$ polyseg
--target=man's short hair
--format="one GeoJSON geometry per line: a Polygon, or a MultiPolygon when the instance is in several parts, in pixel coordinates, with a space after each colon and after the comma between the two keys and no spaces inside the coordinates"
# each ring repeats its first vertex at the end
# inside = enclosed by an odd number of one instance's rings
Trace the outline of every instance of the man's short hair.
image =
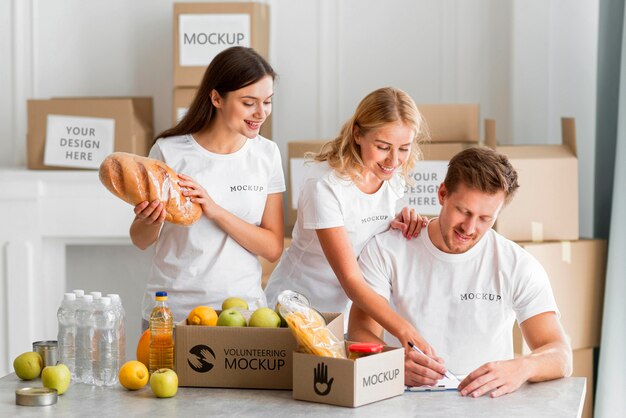
{"type": "Polygon", "coordinates": [[[502,190],[505,194],[505,203],[509,203],[519,186],[517,179],[517,173],[506,156],[495,151],[487,147],[473,147],[458,153],[450,160],[447,173],[444,181],[445,186],[449,193],[456,191],[459,184],[463,184],[471,188],[490,194],[494,194],[502,190]]]}

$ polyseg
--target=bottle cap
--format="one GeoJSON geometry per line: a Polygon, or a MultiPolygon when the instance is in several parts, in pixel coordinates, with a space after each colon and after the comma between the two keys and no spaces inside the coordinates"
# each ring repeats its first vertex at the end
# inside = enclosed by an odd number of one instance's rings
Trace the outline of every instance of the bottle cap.
{"type": "Polygon", "coordinates": [[[98,291],[93,291],[88,294],[92,295],[94,300],[99,299],[102,297],[102,293],[98,291]]]}
{"type": "Polygon", "coordinates": [[[64,293],[64,301],[75,301],[77,295],[74,293],[64,293]]]}
{"type": "Polygon", "coordinates": [[[91,295],[84,295],[82,298],[83,301],[85,302],[89,302],[89,303],[93,302],[93,296],[91,295]]]}
{"type": "Polygon", "coordinates": [[[357,353],[369,353],[367,354],[380,353],[383,349],[383,345],[375,343],[354,343],[349,346],[349,351],[357,353]]]}
{"type": "Polygon", "coordinates": [[[167,292],[163,291],[158,291],[160,292],[156,292],[156,300],[159,301],[167,300],[168,299],[167,294],[167,292]]]}
{"type": "Polygon", "coordinates": [[[45,406],[57,403],[57,390],[43,387],[28,387],[24,388],[18,389],[15,392],[15,401],[17,405],[30,406],[45,406]]]}
{"type": "Polygon", "coordinates": [[[156,292],[156,294],[157,297],[161,297],[165,296],[166,297],[168,295],[166,291],[160,291],[156,292]]]}
{"type": "Polygon", "coordinates": [[[120,298],[119,294],[114,294],[110,293],[105,296],[110,297],[113,303],[121,302],[121,296],[120,298]]]}
{"type": "Polygon", "coordinates": [[[107,297],[101,297],[99,300],[100,304],[105,307],[110,305],[111,303],[111,298],[107,297]]]}
{"type": "Polygon", "coordinates": [[[76,289],[72,291],[74,293],[78,296],[76,297],[82,297],[84,294],[85,293],[84,290],[80,289],[76,289]]]}

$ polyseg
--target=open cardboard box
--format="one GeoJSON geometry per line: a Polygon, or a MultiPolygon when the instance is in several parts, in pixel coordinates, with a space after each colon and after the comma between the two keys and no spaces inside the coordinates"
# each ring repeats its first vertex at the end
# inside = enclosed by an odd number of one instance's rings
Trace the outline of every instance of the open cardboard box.
{"type": "MultiPolygon", "coordinates": [[[[175,345],[175,370],[178,375],[180,386],[202,387],[249,388],[272,389],[292,389],[293,351],[298,347],[290,328],[268,328],[201,326],[187,325],[184,321],[175,325],[174,333],[175,345]]],[[[336,335],[343,335],[343,315],[339,313],[322,313],[331,331],[336,335]]]]}
{"type": "MultiPolygon", "coordinates": [[[[395,347],[384,346],[383,352],[353,360],[318,356],[297,352],[293,352],[293,398],[308,401],[351,407],[356,407],[403,394],[404,390],[404,349],[395,347]]],[[[346,353],[351,342],[345,341],[346,353]]]]}
{"type": "Polygon", "coordinates": [[[493,229],[512,241],[530,241],[537,242],[557,240],[577,240],[579,236],[579,190],[578,165],[575,128],[575,120],[571,118],[562,118],[562,145],[497,145],[495,133],[495,120],[485,120],[485,143],[508,157],[518,174],[519,188],[512,200],[500,213],[493,229]]]}

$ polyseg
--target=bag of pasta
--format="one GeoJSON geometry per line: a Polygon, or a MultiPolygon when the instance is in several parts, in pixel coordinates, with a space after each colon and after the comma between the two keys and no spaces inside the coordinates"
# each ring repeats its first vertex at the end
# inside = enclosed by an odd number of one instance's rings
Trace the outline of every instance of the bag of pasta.
{"type": "Polygon", "coordinates": [[[307,299],[302,297],[295,291],[285,290],[278,297],[279,312],[285,320],[292,332],[302,351],[315,355],[338,358],[346,358],[344,343],[337,338],[327,327],[324,319],[319,312],[309,306],[307,299]]]}

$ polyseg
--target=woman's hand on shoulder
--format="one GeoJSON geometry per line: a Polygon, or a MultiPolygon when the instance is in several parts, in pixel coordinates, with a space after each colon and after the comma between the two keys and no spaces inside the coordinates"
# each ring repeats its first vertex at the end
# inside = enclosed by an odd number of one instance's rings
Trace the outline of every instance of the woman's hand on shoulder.
{"type": "Polygon", "coordinates": [[[391,221],[390,228],[400,230],[405,238],[409,239],[417,237],[420,233],[422,229],[428,225],[429,221],[427,217],[418,215],[414,208],[404,207],[401,212],[397,214],[395,218],[391,221]]]}
{"type": "Polygon", "coordinates": [[[166,211],[163,204],[160,200],[155,200],[151,202],[146,201],[142,202],[135,206],[134,211],[137,220],[143,224],[148,225],[159,225],[163,223],[165,219],[166,215],[166,211]]]}
{"type": "Polygon", "coordinates": [[[206,217],[209,219],[214,219],[218,210],[221,209],[213,200],[209,195],[206,190],[189,176],[179,173],[178,175],[180,179],[178,183],[182,190],[184,196],[190,198],[191,202],[200,204],[206,217]]]}

